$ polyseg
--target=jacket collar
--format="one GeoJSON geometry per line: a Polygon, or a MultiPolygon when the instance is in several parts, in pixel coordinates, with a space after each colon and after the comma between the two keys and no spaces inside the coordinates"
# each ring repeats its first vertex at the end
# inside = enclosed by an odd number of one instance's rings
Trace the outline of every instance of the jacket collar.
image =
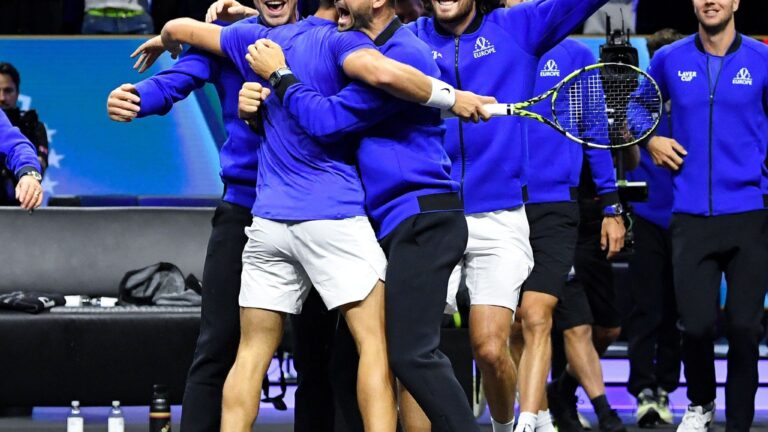
{"type": "Polygon", "coordinates": [[[397,30],[403,25],[397,16],[395,16],[388,26],[375,38],[374,43],[377,47],[381,47],[389,40],[390,40],[397,30]]]}
{"type": "MultiPolygon", "coordinates": [[[[476,32],[482,24],[484,16],[480,11],[476,11],[475,15],[469,25],[462,34],[468,34],[476,32]]],[[[437,18],[433,18],[434,26],[437,33],[444,36],[454,36],[449,32],[439,24],[437,18]]]]}
{"type": "MultiPolygon", "coordinates": [[[[734,40],[726,53],[726,56],[735,53],[739,49],[742,44],[742,35],[737,32],[734,40]]],[[[699,34],[696,34],[695,39],[695,44],[697,48],[701,53],[708,54],[705,49],[702,41],[699,34]]]]}

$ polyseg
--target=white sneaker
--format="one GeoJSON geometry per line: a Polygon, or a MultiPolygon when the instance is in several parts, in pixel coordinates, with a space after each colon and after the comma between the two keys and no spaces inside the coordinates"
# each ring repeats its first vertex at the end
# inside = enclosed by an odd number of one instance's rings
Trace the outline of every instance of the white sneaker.
{"type": "Polygon", "coordinates": [[[483,415],[485,413],[487,406],[487,400],[486,400],[482,384],[481,377],[480,379],[476,379],[474,385],[477,390],[479,387],[479,392],[475,393],[477,396],[475,401],[473,401],[473,413],[476,419],[483,415]]]}
{"type": "Polygon", "coordinates": [[[715,404],[713,401],[710,408],[703,406],[689,406],[684,416],[683,416],[681,424],[677,427],[677,432],[707,432],[714,417],[715,404]]]}
{"type": "Polygon", "coordinates": [[[577,412],[578,419],[583,429],[587,430],[591,430],[592,428],[590,421],[579,412],[577,412]]]}

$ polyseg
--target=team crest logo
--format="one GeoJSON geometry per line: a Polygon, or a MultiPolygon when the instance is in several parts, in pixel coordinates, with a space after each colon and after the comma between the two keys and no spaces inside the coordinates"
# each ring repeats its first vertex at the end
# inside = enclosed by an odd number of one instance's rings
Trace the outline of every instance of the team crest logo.
{"type": "Polygon", "coordinates": [[[741,68],[732,82],[735,85],[749,85],[749,86],[753,85],[753,80],[749,71],[747,68],[741,68]]]}
{"type": "Polygon", "coordinates": [[[433,59],[436,60],[439,58],[443,58],[442,54],[439,52],[435,50],[432,51],[433,59]]]}
{"type": "Polygon", "coordinates": [[[697,72],[695,71],[678,71],[678,75],[683,82],[690,82],[695,78],[697,77],[697,72]]]}
{"type": "Polygon", "coordinates": [[[475,44],[474,49],[474,58],[478,58],[486,56],[492,54],[496,52],[494,45],[487,39],[483,37],[478,37],[475,44]]]}
{"type": "Polygon", "coordinates": [[[560,77],[560,72],[557,64],[554,59],[549,59],[546,63],[543,68],[540,72],[540,77],[560,77]]]}

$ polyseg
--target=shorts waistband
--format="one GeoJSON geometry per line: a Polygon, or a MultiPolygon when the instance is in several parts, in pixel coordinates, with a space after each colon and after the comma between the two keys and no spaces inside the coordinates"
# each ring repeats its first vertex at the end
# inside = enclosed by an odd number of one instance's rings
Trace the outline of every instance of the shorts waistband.
{"type": "Polygon", "coordinates": [[[422,212],[449,211],[452,210],[464,210],[463,204],[458,192],[448,192],[446,193],[439,193],[419,196],[417,199],[421,213],[422,212]]]}

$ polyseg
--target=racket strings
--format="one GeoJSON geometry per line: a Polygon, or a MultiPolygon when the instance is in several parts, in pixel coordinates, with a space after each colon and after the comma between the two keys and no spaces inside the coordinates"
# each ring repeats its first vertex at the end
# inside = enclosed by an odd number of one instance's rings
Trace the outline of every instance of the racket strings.
{"type": "Polygon", "coordinates": [[[558,125],[571,135],[588,142],[607,147],[619,147],[636,142],[650,133],[658,122],[661,100],[656,86],[647,76],[631,68],[624,68],[619,65],[612,65],[604,67],[586,70],[568,80],[559,90],[553,102],[553,114],[558,125]]]}

